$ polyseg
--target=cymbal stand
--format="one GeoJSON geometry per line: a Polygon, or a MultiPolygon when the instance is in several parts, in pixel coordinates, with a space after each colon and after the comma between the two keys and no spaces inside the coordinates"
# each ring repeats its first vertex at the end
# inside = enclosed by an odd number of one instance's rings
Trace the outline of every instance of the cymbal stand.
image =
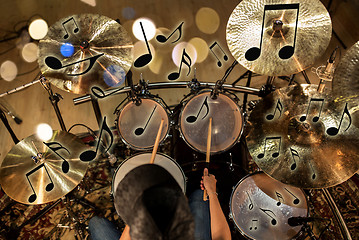
{"type": "Polygon", "coordinates": [[[47,81],[45,77],[42,76],[42,78],[40,82],[41,84],[47,92],[48,92],[50,101],[54,109],[60,125],[62,130],[67,131],[60,111],[58,105],[58,101],[59,103],[60,99],[63,99],[61,95],[57,93],[54,94],[51,88],[49,81],[47,81]]]}
{"type": "Polygon", "coordinates": [[[304,69],[302,72],[301,72],[307,84],[311,84],[311,83],[304,69]]]}
{"type": "Polygon", "coordinates": [[[301,230],[302,231],[306,233],[310,240],[317,240],[317,239],[312,230],[309,224],[307,223],[303,223],[301,230]]]}
{"type": "Polygon", "coordinates": [[[20,141],[19,140],[16,136],[11,127],[6,117],[4,112],[3,112],[1,108],[0,109],[0,117],[4,124],[11,136],[15,144],[16,144],[20,141]]]}
{"type": "MultiPolygon", "coordinates": [[[[248,93],[244,93],[243,98],[243,104],[242,109],[244,114],[246,114],[246,109],[247,111],[246,107],[248,98],[248,93]]],[[[248,77],[246,85],[246,87],[250,87],[252,75],[252,72],[250,71],[248,71],[248,77]]]]}

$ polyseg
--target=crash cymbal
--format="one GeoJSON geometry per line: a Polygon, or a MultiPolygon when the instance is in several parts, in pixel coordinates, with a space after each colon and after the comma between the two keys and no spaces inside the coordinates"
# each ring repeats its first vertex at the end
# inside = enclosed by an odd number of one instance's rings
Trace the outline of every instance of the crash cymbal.
{"type": "Polygon", "coordinates": [[[334,76],[332,82],[332,87],[333,95],[337,101],[348,101],[354,103],[358,106],[359,104],[359,41],[349,48],[342,58],[339,63],[334,72],[334,76]]]}
{"type": "Polygon", "coordinates": [[[117,22],[107,17],[94,14],[80,14],[67,17],[60,20],[50,27],[47,36],[39,42],[39,57],[38,61],[42,74],[53,84],[60,89],[77,94],[82,94],[89,93],[91,87],[95,85],[104,89],[121,85],[125,81],[125,76],[132,64],[132,52],[133,44],[125,29],[117,22]]]}
{"type": "Polygon", "coordinates": [[[288,0],[284,4],[282,0],[243,0],[237,6],[232,13],[227,24],[226,34],[227,42],[230,51],[236,60],[244,67],[253,72],[264,75],[273,76],[279,76],[288,75],[303,71],[314,63],[325,51],[331,39],[332,28],[331,19],[324,5],[318,0],[304,0],[300,1],[288,0]]]}
{"type": "Polygon", "coordinates": [[[80,161],[79,156],[86,148],[79,138],[72,134],[62,131],[53,131],[53,135],[51,139],[45,143],[36,136],[38,135],[32,135],[22,140],[13,147],[6,156],[1,165],[0,170],[0,184],[7,195],[16,201],[26,204],[40,204],[50,202],[60,198],[67,194],[77,186],[85,175],[89,163],[80,161]]]}
{"type": "Polygon", "coordinates": [[[318,85],[297,85],[279,89],[263,98],[251,112],[247,126],[247,144],[252,157],[259,167],[270,176],[284,183],[302,188],[324,188],[339,184],[350,178],[359,168],[359,163],[358,159],[359,151],[357,147],[359,143],[359,129],[352,124],[353,118],[350,112],[350,103],[338,103],[334,102],[329,91],[325,91],[321,93],[317,92],[318,85]]]}

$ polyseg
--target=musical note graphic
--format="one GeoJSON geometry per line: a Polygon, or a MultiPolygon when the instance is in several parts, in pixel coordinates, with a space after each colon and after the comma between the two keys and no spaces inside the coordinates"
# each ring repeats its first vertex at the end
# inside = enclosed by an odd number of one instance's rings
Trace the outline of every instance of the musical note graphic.
{"type": "Polygon", "coordinates": [[[172,43],[178,42],[182,35],[182,26],[184,23],[183,21],[167,38],[163,35],[158,35],[156,38],[158,42],[165,43],[177,30],[179,33],[179,34],[178,38],[174,41],[172,43]]]}
{"type": "Polygon", "coordinates": [[[299,205],[300,201],[297,196],[296,196],[286,188],[284,188],[288,193],[294,197],[293,204],[297,205],[298,203],[299,205]]]}
{"type": "Polygon", "coordinates": [[[324,99],[320,98],[311,98],[308,105],[306,114],[305,115],[300,117],[300,121],[304,122],[307,118],[307,116],[309,112],[310,107],[312,102],[319,102],[321,103],[319,111],[319,114],[318,115],[313,117],[312,121],[315,122],[317,122],[319,120],[322,110],[324,103],[324,99]]]}
{"type": "Polygon", "coordinates": [[[258,154],[257,157],[257,158],[261,158],[260,159],[264,157],[265,155],[266,150],[267,146],[267,141],[279,141],[279,143],[278,150],[272,154],[272,157],[275,158],[279,156],[280,149],[281,145],[281,137],[266,137],[265,140],[264,149],[263,153],[258,154]]]}
{"type": "Polygon", "coordinates": [[[143,28],[142,22],[140,22],[140,26],[143,34],[144,36],[145,41],[148,52],[149,53],[145,53],[147,54],[142,55],[135,60],[134,65],[136,68],[142,67],[146,65],[152,60],[152,56],[145,32],[143,28]]]}
{"type": "Polygon", "coordinates": [[[273,213],[273,211],[266,209],[264,209],[260,208],[261,212],[262,211],[268,216],[272,219],[271,222],[272,225],[276,225],[277,224],[277,220],[275,218],[276,215],[273,213]],[[272,217],[269,213],[272,213],[274,216],[275,217],[272,217]],[[266,212],[270,212],[268,213],[266,212]]]}
{"type": "Polygon", "coordinates": [[[255,229],[253,230],[257,230],[257,226],[258,220],[254,219],[252,219],[252,222],[250,223],[252,223],[249,229],[250,230],[255,229]]]}
{"type": "Polygon", "coordinates": [[[279,57],[282,59],[288,59],[294,55],[295,46],[296,42],[297,29],[299,12],[299,3],[294,3],[296,4],[283,4],[265,5],[264,10],[263,16],[261,33],[259,49],[258,47],[253,47],[247,50],[245,54],[245,58],[249,61],[253,61],[257,59],[258,59],[261,54],[262,44],[264,29],[266,11],[275,10],[285,10],[290,9],[297,10],[296,15],[295,31],[294,34],[293,46],[285,46],[280,49],[279,53],[279,57]]]}
{"type": "Polygon", "coordinates": [[[250,201],[250,204],[248,206],[249,210],[252,210],[253,208],[253,203],[248,192],[246,191],[247,194],[250,201]]]}
{"type": "Polygon", "coordinates": [[[178,72],[174,72],[168,75],[168,79],[171,80],[175,80],[179,78],[182,66],[182,63],[185,63],[187,65],[188,69],[188,71],[187,76],[188,76],[191,70],[191,67],[192,61],[189,55],[186,52],[184,47],[181,60],[181,62],[179,67],[179,71],[178,72]],[[185,58],[185,56],[189,61],[188,63],[185,58]]]}
{"type": "Polygon", "coordinates": [[[295,170],[297,165],[296,162],[295,157],[297,157],[299,162],[300,158],[298,151],[294,150],[296,149],[290,148],[291,154],[294,162],[293,163],[291,166],[291,170],[295,170]]]}
{"type": "Polygon", "coordinates": [[[280,206],[282,202],[283,204],[284,202],[284,198],[283,197],[279,192],[275,191],[276,197],[277,195],[278,203],[277,201],[277,206],[280,206]]]}
{"type": "Polygon", "coordinates": [[[74,18],[72,16],[71,18],[62,23],[62,25],[66,33],[63,38],[66,39],[69,37],[69,34],[67,30],[65,25],[71,21],[72,21],[75,26],[76,26],[73,31],[75,32],[73,33],[75,33],[79,32],[79,28],[74,18]]]}
{"type": "Polygon", "coordinates": [[[57,70],[68,67],[69,66],[74,65],[79,63],[84,62],[89,60],[90,62],[86,70],[80,73],[76,74],[66,74],[70,76],[75,76],[82,75],[90,71],[98,58],[104,55],[104,53],[84,59],[81,60],[73,63],[68,64],[64,66],[62,64],[60,60],[55,57],[49,56],[45,58],[45,64],[50,68],[57,70]]]}
{"type": "Polygon", "coordinates": [[[333,136],[337,135],[338,134],[341,127],[344,116],[344,114],[347,115],[349,122],[349,123],[347,127],[344,131],[347,131],[351,125],[352,121],[351,116],[348,109],[348,103],[346,103],[344,110],[342,114],[340,122],[338,127],[332,127],[328,128],[326,132],[327,132],[328,135],[333,136]]]}
{"type": "Polygon", "coordinates": [[[157,107],[158,106],[155,106],[151,114],[150,115],[150,116],[147,121],[144,128],[140,127],[135,130],[135,134],[138,135],[142,135],[142,134],[145,130],[149,122],[153,115],[153,114],[155,111],[157,107]]]}
{"type": "Polygon", "coordinates": [[[278,99],[274,112],[272,114],[268,114],[266,117],[267,120],[271,120],[275,118],[274,117],[275,115],[277,110],[279,111],[279,115],[278,119],[280,117],[282,113],[283,107],[282,102],[281,104],[280,99],[278,99]]]}
{"type": "Polygon", "coordinates": [[[199,115],[202,110],[203,106],[206,106],[206,113],[202,118],[202,120],[208,115],[209,111],[209,106],[207,101],[208,97],[207,95],[197,114],[197,116],[195,116],[191,115],[186,118],[186,121],[189,123],[194,123],[197,119],[199,115]]]}
{"type": "Polygon", "coordinates": [[[312,179],[314,180],[316,177],[316,175],[313,167],[310,160],[307,161],[309,161],[309,165],[311,169],[312,173],[312,179]]]}
{"type": "Polygon", "coordinates": [[[33,193],[28,199],[28,200],[31,204],[33,202],[37,199],[37,195],[29,178],[29,176],[38,171],[39,169],[44,168],[48,177],[49,177],[50,181],[51,182],[47,184],[45,188],[46,191],[49,192],[54,188],[54,184],[52,180],[44,163],[43,163],[39,165],[38,166],[27,173],[26,172],[26,177],[33,192],[33,193]]]}
{"type": "Polygon", "coordinates": [[[218,67],[221,67],[222,65],[222,63],[218,57],[212,49],[216,46],[218,46],[219,50],[220,49],[224,56],[223,57],[223,58],[226,62],[228,59],[228,57],[224,51],[217,42],[215,42],[210,46],[210,50],[214,55],[218,61],[217,63],[218,67]]]}
{"type": "Polygon", "coordinates": [[[107,132],[110,137],[110,143],[106,150],[103,152],[107,152],[111,147],[113,143],[113,136],[111,131],[106,122],[106,115],[103,120],[102,126],[100,132],[98,139],[99,137],[97,144],[96,151],[90,150],[85,151],[80,154],[80,160],[85,162],[93,160],[97,155],[97,154],[101,140],[101,137],[104,129],[107,132]]]}
{"type": "Polygon", "coordinates": [[[70,156],[70,154],[69,150],[61,145],[60,143],[56,142],[50,142],[48,143],[42,142],[58,156],[62,159],[63,159],[62,167],[62,171],[65,173],[68,173],[70,167],[68,161],[60,155],[57,151],[61,149],[64,149],[70,156]],[[56,147],[52,147],[52,145],[56,145],[56,147]]]}

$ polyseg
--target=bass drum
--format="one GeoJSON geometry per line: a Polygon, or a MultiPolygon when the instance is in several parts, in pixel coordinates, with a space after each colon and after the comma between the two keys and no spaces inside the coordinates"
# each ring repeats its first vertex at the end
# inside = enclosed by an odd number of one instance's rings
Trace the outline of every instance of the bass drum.
{"type": "Polygon", "coordinates": [[[189,146],[195,150],[205,154],[207,147],[207,135],[209,123],[209,118],[212,118],[211,154],[224,152],[229,149],[238,142],[243,130],[243,116],[240,108],[234,100],[221,92],[216,99],[212,99],[210,90],[199,93],[190,99],[184,106],[179,117],[179,125],[182,137],[189,146]]]}
{"type": "Polygon", "coordinates": [[[121,110],[118,118],[116,122],[119,134],[122,140],[133,149],[142,151],[147,150],[153,148],[159,127],[162,119],[164,119],[164,121],[160,139],[160,144],[164,141],[168,134],[169,128],[169,118],[166,110],[160,103],[153,99],[148,98],[141,98],[141,104],[137,106],[133,101],[129,101],[121,110]]]}
{"type": "Polygon", "coordinates": [[[233,221],[240,232],[245,236],[250,239],[262,240],[277,239],[283,240],[287,239],[291,239],[300,232],[301,226],[291,227],[288,223],[289,217],[306,217],[308,214],[308,208],[306,198],[302,190],[298,188],[287,185],[272,178],[262,172],[257,172],[247,176],[240,180],[233,190],[230,202],[230,217],[233,221]]]}
{"type": "MultiPolygon", "coordinates": [[[[112,182],[112,193],[115,197],[116,190],[118,185],[126,175],[129,172],[133,169],[137,167],[145,164],[149,164],[152,153],[142,153],[130,157],[122,162],[115,171],[112,182]]],[[[184,174],[181,168],[173,159],[166,155],[161,153],[157,153],[154,162],[154,164],[158,165],[166,169],[173,177],[177,182],[181,188],[185,194],[186,188],[186,179],[184,174]]]]}

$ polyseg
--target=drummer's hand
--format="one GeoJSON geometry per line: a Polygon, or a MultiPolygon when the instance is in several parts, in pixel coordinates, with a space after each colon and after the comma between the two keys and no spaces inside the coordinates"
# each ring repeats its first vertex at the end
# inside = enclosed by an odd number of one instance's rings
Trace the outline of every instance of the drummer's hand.
{"type": "Polygon", "coordinates": [[[217,181],[214,175],[210,174],[208,174],[208,170],[206,167],[203,172],[203,174],[200,186],[201,186],[201,190],[202,190],[206,189],[208,193],[216,193],[216,183],[217,181]]]}

